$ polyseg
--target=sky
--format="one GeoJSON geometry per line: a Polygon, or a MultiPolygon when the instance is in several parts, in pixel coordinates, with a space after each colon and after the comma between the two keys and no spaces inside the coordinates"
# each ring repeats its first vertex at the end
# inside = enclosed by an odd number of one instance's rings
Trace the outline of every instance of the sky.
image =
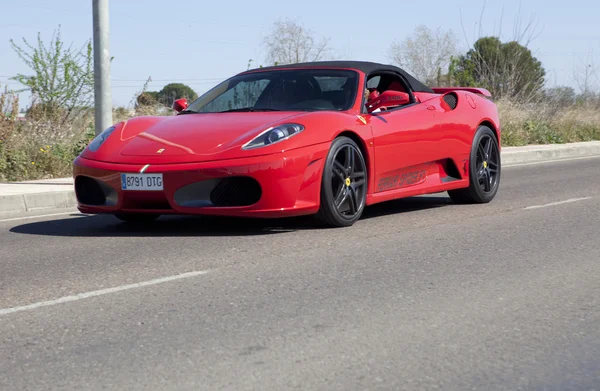
{"type": "MultiPolygon", "coordinates": [[[[265,51],[262,42],[277,19],[290,18],[312,31],[317,38],[330,38],[330,45],[338,59],[364,60],[390,63],[389,52],[390,45],[411,35],[416,26],[423,24],[433,29],[440,27],[453,30],[460,40],[460,46],[465,52],[480,35],[499,35],[503,41],[512,40],[521,22],[521,30],[532,20],[535,34],[529,47],[546,69],[548,86],[574,84],[573,76],[577,69],[593,62],[600,72],[600,29],[598,23],[600,0],[507,0],[401,1],[386,2],[309,0],[297,1],[237,0],[184,2],[152,0],[136,1],[112,0],[110,4],[110,52],[114,59],[111,66],[113,105],[127,107],[148,78],[153,78],[148,89],[157,91],[170,82],[183,82],[201,94],[226,78],[246,69],[250,58],[256,66],[264,62],[265,51]]],[[[92,36],[92,0],[30,0],[23,2],[0,0],[3,21],[0,25],[0,85],[15,89],[21,86],[8,78],[18,73],[28,74],[29,69],[10,47],[10,38],[20,43],[22,38],[35,42],[38,32],[49,42],[54,30],[61,26],[62,40],[81,48],[92,36]]],[[[29,99],[25,93],[20,99],[29,99]]]]}

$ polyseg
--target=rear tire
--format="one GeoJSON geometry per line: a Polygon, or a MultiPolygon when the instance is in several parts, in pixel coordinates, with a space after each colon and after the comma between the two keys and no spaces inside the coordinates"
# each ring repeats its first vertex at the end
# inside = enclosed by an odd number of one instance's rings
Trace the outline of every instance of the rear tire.
{"type": "Polygon", "coordinates": [[[493,200],[499,188],[501,173],[501,158],[495,133],[489,127],[481,125],[478,129],[474,137],[470,155],[469,168],[469,188],[452,190],[448,191],[450,198],[457,203],[487,203],[493,200]]]}
{"type": "Polygon", "coordinates": [[[128,223],[137,224],[149,223],[157,219],[161,214],[149,214],[141,213],[137,214],[133,213],[117,213],[113,215],[120,220],[128,223]]]}
{"type": "Polygon", "coordinates": [[[345,227],[353,225],[362,216],[366,203],[368,173],[364,157],[358,145],[352,139],[343,136],[337,138],[333,141],[328,154],[323,172],[321,188],[321,205],[316,218],[329,227],[345,227]]]}

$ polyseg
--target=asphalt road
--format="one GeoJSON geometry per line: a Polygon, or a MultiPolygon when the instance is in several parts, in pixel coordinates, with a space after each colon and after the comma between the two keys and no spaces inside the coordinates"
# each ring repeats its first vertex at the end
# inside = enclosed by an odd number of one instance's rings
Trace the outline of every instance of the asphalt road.
{"type": "Polygon", "coordinates": [[[273,222],[173,217],[143,228],[130,228],[109,217],[62,215],[0,222],[0,390],[99,389],[226,390],[474,390],[600,390],[600,158],[566,162],[505,168],[498,197],[489,205],[469,206],[451,205],[445,193],[386,203],[368,209],[365,218],[349,229],[318,230],[302,219],[273,222]]]}

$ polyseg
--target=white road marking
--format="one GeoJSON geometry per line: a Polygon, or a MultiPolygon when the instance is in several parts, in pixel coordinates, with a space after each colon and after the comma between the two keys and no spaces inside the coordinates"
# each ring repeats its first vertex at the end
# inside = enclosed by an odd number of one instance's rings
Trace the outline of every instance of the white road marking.
{"type": "Polygon", "coordinates": [[[194,277],[206,274],[210,271],[204,270],[202,271],[195,271],[151,280],[138,283],[131,284],[82,293],[70,296],[63,297],[53,300],[39,302],[23,306],[1,309],[0,310],[0,316],[23,311],[35,309],[48,306],[52,306],[65,303],[104,295],[147,286],[165,283],[177,280],[194,277]]]}
{"type": "Polygon", "coordinates": [[[543,205],[537,205],[525,207],[524,209],[537,209],[542,208],[559,205],[563,204],[576,202],[590,199],[593,197],[583,197],[581,198],[575,198],[562,201],[555,202],[543,205]]]}
{"type": "Polygon", "coordinates": [[[80,213],[77,211],[73,211],[71,212],[64,212],[51,214],[39,215],[28,216],[12,218],[4,219],[0,220],[0,222],[6,222],[30,219],[49,217],[66,215],[79,214],[83,216],[85,216],[86,215],[80,213]]]}
{"type": "Polygon", "coordinates": [[[554,163],[558,162],[571,161],[581,160],[594,159],[600,158],[600,156],[583,156],[585,157],[565,158],[561,158],[549,160],[536,161],[524,163],[508,164],[502,166],[502,168],[507,168],[524,166],[535,165],[554,163]]]}

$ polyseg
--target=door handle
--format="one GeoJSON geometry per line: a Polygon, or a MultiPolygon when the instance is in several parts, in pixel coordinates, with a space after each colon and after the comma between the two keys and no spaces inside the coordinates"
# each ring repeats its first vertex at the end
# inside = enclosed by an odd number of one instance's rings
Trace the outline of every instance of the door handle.
{"type": "Polygon", "coordinates": [[[429,105],[428,107],[427,105],[427,110],[434,111],[432,110],[436,110],[435,106],[433,106],[429,105]]]}

